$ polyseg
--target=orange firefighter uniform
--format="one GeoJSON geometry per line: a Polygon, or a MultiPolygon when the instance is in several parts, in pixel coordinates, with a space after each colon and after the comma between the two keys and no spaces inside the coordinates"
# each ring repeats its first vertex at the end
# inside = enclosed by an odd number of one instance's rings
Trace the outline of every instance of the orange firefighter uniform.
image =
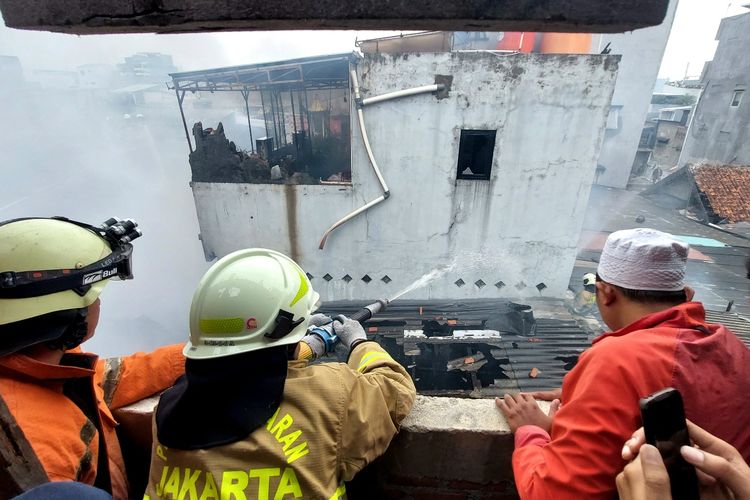
{"type": "Polygon", "coordinates": [[[206,449],[180,450],[163,446],[155,437],[149,480],[144,499],[276,499],[293,498],[346,499],[344,482],[353,478],[358,471],[385,451],[398,430],[400,423],[411,410],[415,396],[415,388],[407,372],[375,342],[362,342],[354,348],[346,365],[342,363],[327,363],[309,366],[305,361],[289,361],[281,405],[266,423],[239,441],[206,449]]]}
{"type": "Polygon", "coordinates": [[[184,371],[184,358],[181,344],[161,348],[149,353],[138,353],[130,356],[98,360],[96,355],[84,353],[77,349],[65,353],[60,365],[47,364],[18,353],[0,357],[0,395],[28,441],[51,481],[77,481],[111,490],[114,499],[129,499],[128,484],[122,455],[115,430],[117,423],[110,411],[150,396],[170,386],[184,371]]]}

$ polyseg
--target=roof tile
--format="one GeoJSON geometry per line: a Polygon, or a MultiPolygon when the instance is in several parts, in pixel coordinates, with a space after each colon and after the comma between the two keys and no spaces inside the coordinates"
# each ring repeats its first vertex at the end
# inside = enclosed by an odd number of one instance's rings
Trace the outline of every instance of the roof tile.
{"type": "Polygon", "coordinates": [[[712,211],[719,217],[725,219],[729,222],[750,221],[750,166],[738,166],[701,164],[690,167],[699,190],[706,195],[710,207],[705,207],[712,211]]]}

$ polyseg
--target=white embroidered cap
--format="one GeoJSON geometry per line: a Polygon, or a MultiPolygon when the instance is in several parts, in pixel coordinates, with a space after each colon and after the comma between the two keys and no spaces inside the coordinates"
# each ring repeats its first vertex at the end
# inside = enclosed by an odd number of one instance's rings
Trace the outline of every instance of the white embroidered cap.
{"type": "Polygon", "coordinates": [[[684,281],[689,245],[678,240],[668,233],[646,228],[617,231],[609,235],[604,246],[597,271],[600,279],[608,283],[632,290],[677,291],[684,289],[684,281]]]}

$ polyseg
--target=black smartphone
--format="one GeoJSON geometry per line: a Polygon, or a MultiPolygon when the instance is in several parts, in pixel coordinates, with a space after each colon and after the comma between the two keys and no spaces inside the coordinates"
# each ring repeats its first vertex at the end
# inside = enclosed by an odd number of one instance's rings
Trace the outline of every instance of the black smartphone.
{"type": "Polygon", "coordinates": [[[680,446],[691,446],[685,418],[683,401],[680,392],[673,388],[666,388],[640,400],[640,407],[645,435],[647,443],[653,445],[659,450],[668,472],[670,480],[672,497],[675,500],[700,500],[697,475],[694,467],[685,461],[680,453],[680,446]]]}

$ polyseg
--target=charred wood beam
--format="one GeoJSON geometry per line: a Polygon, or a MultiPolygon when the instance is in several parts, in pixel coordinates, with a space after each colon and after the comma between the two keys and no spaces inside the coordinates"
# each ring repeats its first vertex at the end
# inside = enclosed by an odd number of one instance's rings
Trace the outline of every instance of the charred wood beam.
{"type": "Polygon", "coordinates": [[[453,0],[397,0],[390,2],[371,0],[346,1],[340,0],[287,0],[283,1],[253,0],[191,0],[179,2],[175,0],[134,0],[128,3],[117,0],[95,0],[84,2],[73,0],[0,0],[0,8],[7,27],[79,34],[151,32],[159,33],[234,30],[279,30],[324,29],[399,30],[593,32],[610,33],[627,31],[659,24],[663,21],[669,0],[613,0],[606,2],[595,0],[469,0],[457,2],[453,0]]]}

